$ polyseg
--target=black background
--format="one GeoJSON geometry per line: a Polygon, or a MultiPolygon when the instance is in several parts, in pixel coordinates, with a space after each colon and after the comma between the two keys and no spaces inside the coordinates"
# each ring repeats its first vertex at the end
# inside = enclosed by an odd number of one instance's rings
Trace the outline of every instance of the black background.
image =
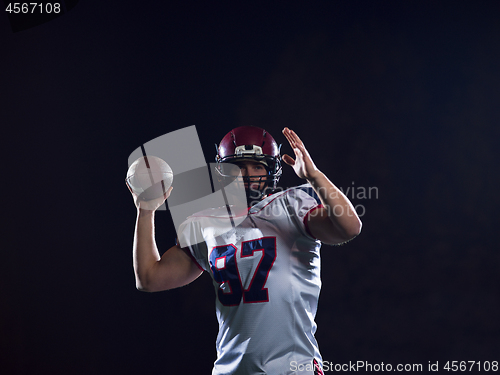
{"type": "MultiPolygon", "coordinates": [[[[287,125],[301,136],[318,167],[339,187],[376,188],[369,199],[352,199],[355,205],[363,205],[363,232],[347,246],[322,248],[323,286],[317,317],[317,336],[324,361],[341,364],[359,360],[374,363],[440,363],[441,370],[446,361],[500,361],[499,251],[496,243],[500,117],[500,3],[496,1],[422,1],[202,2],[178,1],[158,2],[82,0],[62,17],[15,33],[3,8],[0,17],[0,117],[2,132],[2,225],[0,309],[1,367],[11,374],[138,374],[210,373],[215,356],[216,323],[213,290],[207,274],[186,288],[153,294],[139,293],[135,288],[131,256],[135,209],[124,181],[129,153],[145,142],[180,128],[196,124],[207,162],[213,162],[214,146],[231,128],[244,124],[264,127],[291,153],[280,130],[287,125]]],[[[157,242],[163,251],[172,245],[175,236],[168,213],[158,213],[157,242]]],[[[292,186],[301,182],[286,165],[281,186],[292,186]]]]}

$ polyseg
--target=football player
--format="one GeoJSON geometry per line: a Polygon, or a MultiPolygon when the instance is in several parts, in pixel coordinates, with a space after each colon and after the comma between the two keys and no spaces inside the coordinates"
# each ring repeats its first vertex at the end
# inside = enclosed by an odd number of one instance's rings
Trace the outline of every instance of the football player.
{"type": "Polygon", "coordinates": [[[137,289],[147,291],[161,291],[183,286],[198,278],[204,270],[211,275],[215,291],[219,332],[216,343],[217,355],[212,374],[322,374],[322,358],[314,335],[316,331],[315,317],[321,284],[320,275],[320,243],[335,245],[347,242],[360,233],[362,223],[349,200],[315,165],[303,143],[294,131],[284,127],[283,133],[294,152],[294,157],[287,155],[280,156],[280,148],[272,136],[262,128],[245,126],[233,129],[223,138],[217,149],[218,173],[223,178],[235,178],[235,173],[227,173],[226,162],[239,166],[246,193],[248,209],[237,225],[222,233],[216,234],[210,220],[202,220],[196,215],[191,216],[178,228],[179,243],[189,243],[184,248],[173,246],[160,257],[154,238],[154,212],[170,194],[171,188],[155,207],[142,208],[140,200],[133,194],[138,211],[134,243],[134,266],[137,289]],[[298,177],[305,180],[303,185],[282,191],[276,189],[282,170],[281,161],[292,167],[298,177]],[[192,235],[203,240],[195,244],[182,240],[192,235]]]}

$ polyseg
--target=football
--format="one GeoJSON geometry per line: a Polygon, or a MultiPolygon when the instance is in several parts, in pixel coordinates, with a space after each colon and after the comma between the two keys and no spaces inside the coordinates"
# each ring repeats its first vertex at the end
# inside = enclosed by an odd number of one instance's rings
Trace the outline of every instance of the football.
{"type": "Polygon", "coordinates": [[[131,164],[127,172],[126,181],[134,193],[138,195],[140,199],[147,201],[159,198],[163,196],[167,192],[171,185],[173,180],[173,173],[171,167],[161,158],[153,156],[145,156],[138,159],[131,164]]]}

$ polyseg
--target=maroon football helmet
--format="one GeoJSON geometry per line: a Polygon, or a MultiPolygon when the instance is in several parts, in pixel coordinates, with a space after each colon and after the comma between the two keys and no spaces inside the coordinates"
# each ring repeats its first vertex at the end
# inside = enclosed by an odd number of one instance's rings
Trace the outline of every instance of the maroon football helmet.
{"type": "MultiPolygon", "coordinates": [[[[224,136],[217,148],[216,162],[220,164],[223,163],[235,163],[246,160],[256,161],[265,165],[268,174],[264,176],[259,176],[262,181],[266,181],[266,186],[264,190],[275,190],[282,172],[280,151],[281,145],[278,145],[272,136],[265,130],[261,128],[252,126],[241,126],[232,130],[224,136]]],[[[222,168],[217,169],[222,176],[227,177],[222,168]]]]}

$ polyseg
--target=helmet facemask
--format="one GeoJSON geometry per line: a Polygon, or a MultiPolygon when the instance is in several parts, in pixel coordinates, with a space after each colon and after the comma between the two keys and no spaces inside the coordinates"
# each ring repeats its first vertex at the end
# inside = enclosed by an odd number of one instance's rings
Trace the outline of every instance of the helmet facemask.
{"type": "Polygon", "coordinates": [[[250,207],[259,202],[267,195],[272,193],[275,189],[281,172],[277,175],[272,176],[270,169],[264,161],[249,157],[242,159],[235,159],[217,164],[216,169],[219,179],[224,186],[227,185],[237,179],[241,186],[245,188],[245,192],[247,199],[247,205],[250,207]],[[248,161],[257,162],[262,163],[266,174],[249,176],[241,176],[240,165],[241,161],[248,161]]]}
{"type": "Polygon", "coordinates": [[[241,179],[242,184],[246,184],[245,190],[249,207],[258,202],[264,197],[275,190],[282,172],[281,165],[280,148],[269,133],[260,128],[247,126],[235,128],[224,137],[219,146],[216,145],[217,154],[216,157],[218,174],[223,180],[232,181],[239,175],[241,179]],[[227,167],[227,165],[233,165],[235,169],[237,163],[244,161],[250,161],[262,164],[265,168],[266,174],[255,176],[241,176],[239,168],[231,171],[231,167],[227,167]],[[259,188],[254,187],[258,184],[259,188]]]}

